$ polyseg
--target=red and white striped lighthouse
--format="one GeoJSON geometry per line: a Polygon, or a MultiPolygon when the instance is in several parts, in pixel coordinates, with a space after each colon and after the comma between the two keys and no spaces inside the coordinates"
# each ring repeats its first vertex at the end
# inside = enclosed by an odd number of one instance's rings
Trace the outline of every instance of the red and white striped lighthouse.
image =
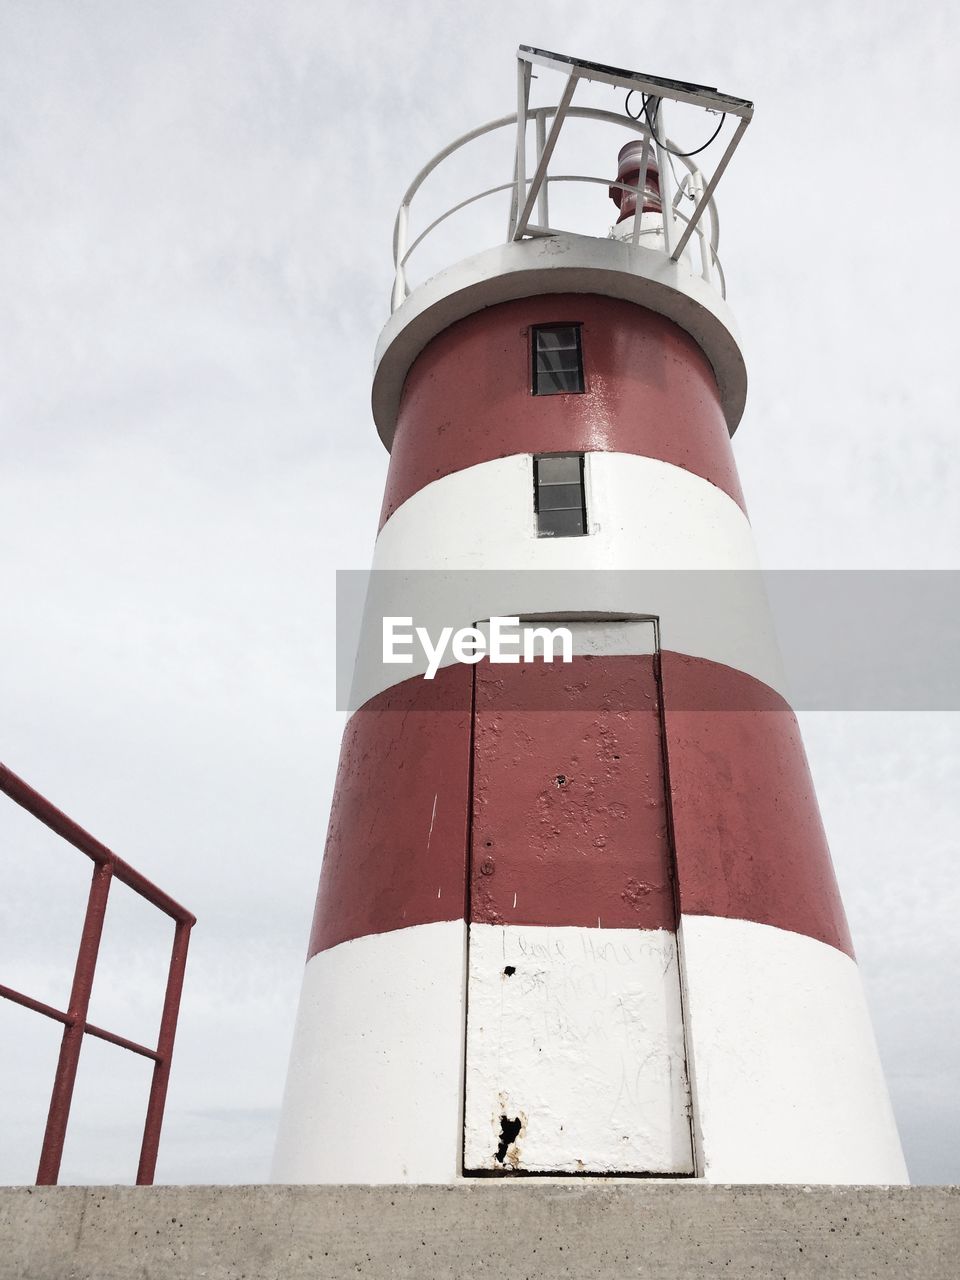
{"type": "Polygon", "coordinates": [[[394,309],[378,344],[372,409],[391,459],[287,1083],[273,1176],[283,1182],[447,1182],[478,1175],[654,1175],[731,1182],[902,1183],[906,1171],[795,716],[787,702],[730,441],[745,406],[746,372],[719,265],[714,189],[753,114],[750,103],[698,86],[649,77],[522,47],[518,56],[518,113],[465,136],[417,175],[398,216],[394,309]],[[511,199],[507,240],[409,287],[411,200],[438,163],[461,145],[500,128],[516,128],[514,178],[491,187],[511,199]],[[615,178],[550,172],[562,128],[568,120],[631,131],[615,178]],[[477,644],[506,619],[570,633],[570,661],[477,659],[477,644]],[[612,191],[619,222],[574,233],[552,225],[549,196],[571,181],[612,191]],[[668,140],[669,109],[702,107],[719,156],[710,177],[668,140]],[[450,645],[433,661],[411,641],[406,665],[384,661],[385,618],[436,637],[445,629],[471,629],[473,651],[450,645]],[[572,103],[582,81],[629,93],[633,114],[572,103]],[[531,105],[531,67],[566,77],[557,105],[531,105]]]}

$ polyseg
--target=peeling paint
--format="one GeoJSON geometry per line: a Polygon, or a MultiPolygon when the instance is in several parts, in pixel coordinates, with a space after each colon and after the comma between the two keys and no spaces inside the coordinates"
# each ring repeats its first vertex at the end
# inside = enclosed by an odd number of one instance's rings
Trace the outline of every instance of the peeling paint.
{"type": "Polygon", "coordinates": [[[494,926],[482,923],[470,927],[465,1128],[466,1169],[501,1173],[506,1166],[520,1172],[691,1173],[693,1169],[676,940],[669,931],[494,926]],[[498,1161],[503,1119],[523,1119],[523,1129],[498,1161]]]}
{"type": "Polygon", "coordinates": [[[427,849],[429,852],[436,816],[438,797],[439,793],[435,793],[434,796],[427,841],[427,849]]]}
{"type": "Polygon", "coordinates": [[[474,873],[471,891],[471,917],[474,921],[672,928],[676,920],[666,819],[660,716],[651,706],[656,683],[652,653],[575,655],[581,674],[576,702],[567,701],[571,684],[561,668],[541,663],[521,663],[505,672],[482,662],[476,669],[473,812],[474,873]],[[588,686],[591,694],[585,701],[578,695],[588,686]],[[489,850],[498,849],[495,866],[489,850]]]}

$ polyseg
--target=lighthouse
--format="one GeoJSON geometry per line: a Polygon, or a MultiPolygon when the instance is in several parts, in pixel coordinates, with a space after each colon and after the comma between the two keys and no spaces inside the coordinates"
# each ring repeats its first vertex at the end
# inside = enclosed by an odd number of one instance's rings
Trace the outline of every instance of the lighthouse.
{"type": "Polygon", "coordinates": [[[416,175],[396,219],[393,307],[376,349],[372,415],[390,457],[281,1117],[273,1176],[278,1182],[446,1183],[473,1178],[648,1176],[727,1182],[899,1183],[907,1174],[796,718],[789,704],[730,440],[745,408],[747,376],[720,258],[715,191],[753,116],[751,103],[713,90],[521,46],[517,60],[517,110],[456,140],[416,175]],[[447,211],[420,229],[415,197],[449,157],[490,134],[512,139],[512,163],[483,190],[451,191],[447,211]],[[506,233],[415,281],[416,256],[460,214],[502,199],[506,233]],[[612,198],[607,219],[570,228],[555,215],[560,193],[576,187],[612,198]],[[671,111],[701,111],[712,166],[671,139],[671,111]],[[593,171],[558,169],[565,128],[596,131],[593,171]],[[555,101],[536,104],[532,79],[558,85],[555,101]],[[609,108],[577,102],[586,88],[610,93],[609,108]]]}

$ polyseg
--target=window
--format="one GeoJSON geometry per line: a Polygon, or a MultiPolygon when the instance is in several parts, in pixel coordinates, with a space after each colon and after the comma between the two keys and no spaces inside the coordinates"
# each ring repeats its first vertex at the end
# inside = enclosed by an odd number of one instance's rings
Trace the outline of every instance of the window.
{"type": "Polygon", "coordinates": [[[565,393],[582,393],[584,389],[583,366],[579,324],[539,326],[532,330],[533,395],[549,395],[565,393]]]}
{"type": "Polygon", "coordinates": [[[534,499],[538,536],[548,537],[581,536],[587,533],[583,454],[568,455],[543,455],[534,457],[534,499]]]}

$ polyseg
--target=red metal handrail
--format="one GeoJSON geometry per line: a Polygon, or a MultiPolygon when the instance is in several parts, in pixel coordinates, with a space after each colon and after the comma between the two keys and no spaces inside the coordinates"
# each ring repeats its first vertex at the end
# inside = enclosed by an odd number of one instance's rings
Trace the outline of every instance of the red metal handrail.
{"type": "Polygon", "coordinates": [[[6,767],[0,763],[0,791],[95,862],[68,1009],[64,1012],[1,984],[0,996],[63,1024],[64,1029],[36,1181],[37,1185],[57,1184],[82,1043],[84,1035],[92,1035],[154,1061],[136,1181],[139,1186],[153,1183],[179,1010],[190,932],[196,917],[78,825],[6,767]],[[174,920],[175,928],[157,1045],[153,1049],[89,1023],[87,1016],[110,886],[114,877],[174,920]]]}

